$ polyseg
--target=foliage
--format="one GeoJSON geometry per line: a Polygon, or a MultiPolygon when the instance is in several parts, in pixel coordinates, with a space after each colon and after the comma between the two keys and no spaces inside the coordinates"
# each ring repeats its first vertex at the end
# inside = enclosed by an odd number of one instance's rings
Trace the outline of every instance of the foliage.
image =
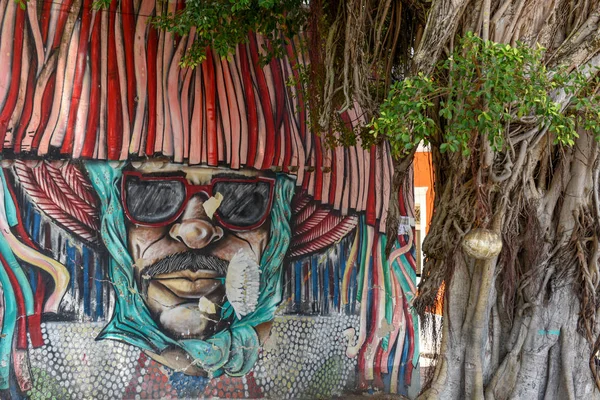
{"type": "MultiPolygon", "coordinates": [[[[270,38],[276,45],[267,50],[267,57],[278,55],[284,48],[286,38],[292,37],[298,33],[306,18],[306,9],[303,0],[191,0],[186,2],[182,9],[176,10],[169,10],[165,13],[159,13],[151,20],[157,28],[166,30],[181,36],[190,34],[194,31],[194,39],[191,46],[181,60],[182,66],[195,67],[206,59],[206,49],[211,46],[222,58],[234,53],[238,44],[247,42],[250,30],[270,38]]],[[[108,7],[113,0],[96,0],[94,6],[98,8],[108,7]]]]}
{"type": "Polygon", "coordinates": [[[488,138],[491,148],[496,151],[502,151],[508,138],[520,128],[547,129],[553,135],[554,143],[572,146],[577,135],[577,127],[590,131],[600,141],[600,96],[593,92],[600,83],[597,76],[592,82],[588,81],[589,71],[570,70],[562,67],[555,71],[548,71],[543,61],[546,49],[539,47],[533,49],[521,43],[513,46],[483,40],[469,32],[450,57],[438,66],[434,78],[421,73],[393,84],[387,98],[381,106],[379,116],[373,119],[362,140],[368,144],[383,139],[389,140],[395,157],[408,153],[422,141],[426,143],[439,137],[439,151],[461,151],[465,157],[470,154],[470,143],[475,135],[481,134],[488,138]],[[570,106],[564,109],[556,102],[552,100],[559,92],[572,97],[570,106]]]}

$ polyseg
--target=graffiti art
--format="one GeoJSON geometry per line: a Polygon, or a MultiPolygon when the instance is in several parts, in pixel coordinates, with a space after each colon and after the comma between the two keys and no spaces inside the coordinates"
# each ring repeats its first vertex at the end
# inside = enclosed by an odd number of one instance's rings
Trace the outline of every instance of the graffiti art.
{"type": "MultiPolygon", "coordinates": [[[[271,40],[252,33],[230,58],[221,58],[208,48],[206,60],[196,68],[181,67],[180,60],[195,35],[179,36],[153,28],[148,17],[178,10],[182,1],[129,0],[113,1],[107,10],[92,8],[93,0],[28,1],[23,9],[15,0],[0,0],[0,143],[2,162],[0,205],[0,281],[1,289],[0,388],[2,398],[183,398],[208,396],[262,398],[322,398],[360,389],[411,394],[418,388],[418,321],[411,307],[416,285],[411,183],[408,179],[400,197],[404,221],[395,238],[385,237],[385,225],[390,198],[392,166],[388,145],[333,147],[310,128],[299,75],[306,64],[301,37],[289,41],[286,54],[263,65],[261,59],[271,40]],[[391,256],[385,257],[387,241],[395,242],[391,256]]],[[[340,113],[349,129],[365,123],[359,104],[340,113]]]]}

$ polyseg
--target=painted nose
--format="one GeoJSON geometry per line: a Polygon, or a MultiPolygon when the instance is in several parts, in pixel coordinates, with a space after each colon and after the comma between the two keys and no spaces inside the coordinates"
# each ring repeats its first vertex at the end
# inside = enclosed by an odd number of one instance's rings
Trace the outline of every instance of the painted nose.
{"type": "Polygon", "coordinates": [[[212,222],[204,219],[190,219],[174,224],[171,228],[169,233],[171,237],[183,243],[188,247],[192,249],[201,249],[218,240],[223,236],[223,232],[222,228],[212,224],[212,222]]]}
{"type": "Polygon", "coordinates": [[[203,201],[195,195],[189,202],[179,222],[175,223],[170,229],[169,234],[172,238],[183,243],[190,249],[201,249],[222,238],[224,233],[222,228],[213,224],[210,218],[207,216],[203,207],[203,201]]]}

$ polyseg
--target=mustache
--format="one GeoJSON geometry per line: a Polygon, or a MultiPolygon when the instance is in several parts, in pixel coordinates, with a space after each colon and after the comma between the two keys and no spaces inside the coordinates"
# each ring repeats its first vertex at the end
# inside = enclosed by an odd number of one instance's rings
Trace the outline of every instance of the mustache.
{"type": "Polygon", "coordinates": [[[141,276],[148,280],[157,275],[177,272],[187,270],[194,272],[201,270],[208,270],[216,272],[221,276],[225,276],[228,269],[229,262],[215,256],[203,254],[199,252],[191,251],[177,253],[169,255],[148,266],[141,272],[141,276]]]}

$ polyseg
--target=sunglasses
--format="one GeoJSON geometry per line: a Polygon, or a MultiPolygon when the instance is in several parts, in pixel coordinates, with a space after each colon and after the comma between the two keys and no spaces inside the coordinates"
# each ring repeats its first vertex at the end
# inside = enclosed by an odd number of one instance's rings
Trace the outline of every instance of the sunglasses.
{"type": "Polygon", "coordinates": [[[210,183],[205,185],[192,185],[184,176],[146,176],[137,171],[123,171],[121,196],[125,215],[133,224],[149,227],[162,227],[174,223],[183,213],[189,200],[195,195],[199,195],[205,200],[220,192],[223,198],[213,217],[222,227],[234,231],[245,231],[258,228],[263,224],[270,212],[273,199],[273,191],[275,179],[267,177],[239,178],[219,177],[212,179],[210,183]]]}

